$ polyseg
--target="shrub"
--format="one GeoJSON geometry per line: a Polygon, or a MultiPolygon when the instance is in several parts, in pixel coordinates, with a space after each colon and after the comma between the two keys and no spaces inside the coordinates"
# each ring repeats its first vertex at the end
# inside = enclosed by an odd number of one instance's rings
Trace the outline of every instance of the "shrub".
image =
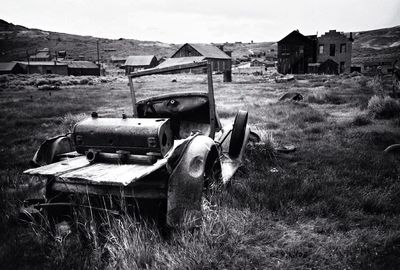
{"type": "Polygon", "coordinates": [[[61,81],[57,79],[51,79],[50,78],[49,83],[53,85],[60,86],[61,85],[61,81]]]}
{"type": "Polygon", "coordinates": [[[35,84],[36,86],[45,85],[49,85],[50,83],[50,81],[46,79],[37,79],[35,84]]]}
{"type": "Polygon", "coordinates": [[[0,78],[0,83],[5,83],[9,80],[8,79],[7,75],[1,75],[0,78]]]}
{"type": "Polygon", "coordinates": [[[310,103],[323,104],[341,104],[345,103],[344,99],[341,97],[335,94],[331,93],[314,93],[310,95],[308,95],[306,100],[310,103]]]}
{"type": "Polygon", "coordinates": [[[400,103],[394,99],[390,97],[379,97],[375,95],[370,99],[368,103],[368,107],[367,107],[370,114],[374,116],[375,118],[384,119],[389,119],[400,115],[400,103]]]}
{"type": "Polygon", "coordinates": [[[87,115],[83,113],[74,115],[70,113],[67,113],[62,119],[62,125],[65,131],[68,132],[72,132],[72,130],[75,124],[83,120],[88,117],[87,115]]]}
{"type": "Polygon", "coordinates": [[[313,123],[324,122],[326,119],[324,115],[320,112],[312,108],[308,108],[297,112],[290,115],[288,119],[289,121],[298,124],[296,125],[301,125],[305,123],[313,123]]]}
{"type": "Polygon", "coordinates": [[[72,85],[71,84],[71,82],[69,81],[61,81],[61,85],[66,86],[72,85]]]}
{"type": "Polygon", "coordinates": [[[365,88],[367,85],[368,81],[369,80],[363,77],[359,82],[360,86],[363,88],[365,88]]]}
{"type": "Polygon", "coordinates": [[[351,123],[352,125],[357,126],[363,126],[368,125],[372,123],[372,120],[371,120],[369,115],[364,113],[363,113],[355,116],[351,123]]]}
{"type": "Polygon", "coordinates": [[[246,162],[250,162],[247,167],[259,168],[264,165],[271,164],[275,162],[276,156],[276,150],[275,152],[276,143],[273,137],[272,133],[266,132],[262,130],[256,130],[256,133],[259,134],[261,141],[253,144],[249,144],[246,150],[246,162]]]}
{"type": "Polygon", "coordinates": [[[84,78],[80,80],[80,84],[83,85],[85,85],[89,83],[89,80],[86,78],[84,78]]]}

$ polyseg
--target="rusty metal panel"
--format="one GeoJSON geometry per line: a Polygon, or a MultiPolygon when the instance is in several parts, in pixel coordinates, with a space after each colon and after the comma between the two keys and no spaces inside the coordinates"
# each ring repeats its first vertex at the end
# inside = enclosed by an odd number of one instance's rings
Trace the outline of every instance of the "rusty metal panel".
{"type": "Polygon", "coordinates": [[[53,190],[61,192],[72,193],[84,194],[97,195],[101,196],[104,195],[111,195],[124,197],[128,197],[152,199],[166,199],[167,195],[166,193],[166,189],[152,187],[151,189],[132,188],[128,187],[108,186],[99,186],[87,184],[70,183],[60,182],[55,182],[52,187],[53,190]]]}
{"type": "Polygon", "coordinates": [[[174,226],[181,224],[185,215],[190,215],[197,222],[201,216],[201,198],[204,185],[205,165],[209,153],[215,143],[210,137],[200,135],[193,138],[189,143],[185,150],[183,155],[173,170],[170,176],[168,190],[167,213],[167,225],[174,226]]]}
{"type": "Polygon", "coordinates": [[[94,116],[84,120],[75,125],[73,133],[73,137],[77,152],[83,154],[90,149],[94,149],[102,152],[113,153],[119,150],[129,151],[131,154],[144,155],[151,153],[163,156],[170,150],[173,145],[173,137],[169,119],[157,118],[148,119],[128,118],[100,118],[94,116]]]}

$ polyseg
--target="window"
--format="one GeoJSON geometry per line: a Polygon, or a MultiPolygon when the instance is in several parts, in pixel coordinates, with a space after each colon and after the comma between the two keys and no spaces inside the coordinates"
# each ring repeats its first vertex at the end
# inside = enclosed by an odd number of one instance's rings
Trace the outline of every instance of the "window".
{"type": "Polygon", "coordinates": [[[335,56],[335,44],[330,44],[330,56],[335,56]]]}
{"type": "Polygon", "coordinates": [[[346,44],[344,43],[340,45],[340,53],[346,53],[346,44]]]}
{"type": "Polygon", "coordinates": [[[324,46],[325,45],[321,44],[319,46],[319,54],[323,54],[324,52],[324,46]]]}

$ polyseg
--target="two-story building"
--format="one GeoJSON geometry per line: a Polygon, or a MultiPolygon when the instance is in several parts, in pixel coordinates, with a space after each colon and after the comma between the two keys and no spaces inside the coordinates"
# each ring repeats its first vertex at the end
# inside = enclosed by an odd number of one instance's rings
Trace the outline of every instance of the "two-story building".
{"type": "Polygon", "coordinates": [[[353,43],[352,35],[350,32],[350,37],[347,37],[344,33],[338,32],[335,30],[331,30],[318,38],[318,43],[317,62],[320,63],[320,73],[328,73],[326,74],[335,73],[350,73],[351,69],[352,41],[353,43]],[[333,67],[337,66],[337,68],[333,67]],[[336,63],[337,65],[333,64],[336,63]]]}
{"type": "Polygon", "coordinates": [[[297,30],[292,32],[278,42],[278,72],[285,74],[290,73],[295,74],[310,73],[329,74],[350,73],[351,71],[352,40],[352,33],[349,38],[343,33],[331,30],[319,37],[315,36],[304,36],[297,30]]]}
{"type": "Polygon", "coordinates": [[[308,64],[316,61],[316,54],[317,36],[305,36],[301,34],[298,30],[295,30],[278,42],[278,63],[277,67],[279,72],[285,74],[289,73],[294,74],[299,74],[308,73],[308,64]]]}

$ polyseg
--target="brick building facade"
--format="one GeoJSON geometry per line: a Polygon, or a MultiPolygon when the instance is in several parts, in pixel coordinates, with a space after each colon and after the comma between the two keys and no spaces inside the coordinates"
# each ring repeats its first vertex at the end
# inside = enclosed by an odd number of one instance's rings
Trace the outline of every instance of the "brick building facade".
{"type": "MultiPolygon", "coordinates": [[[[351,34],[349,39],[345,34],[335,31],[337,30],[331,30],[318,38],[318,43],[317,62],[322,64],[328,60],[332,60],[338,64],[338,69],[336,73],[350,73],[351,69],[351,65],[352,45],[353,40],[351,34]]],[[[325,72],[321,69],[321,73],[331,73],[329,72],[325,72]]]]}

